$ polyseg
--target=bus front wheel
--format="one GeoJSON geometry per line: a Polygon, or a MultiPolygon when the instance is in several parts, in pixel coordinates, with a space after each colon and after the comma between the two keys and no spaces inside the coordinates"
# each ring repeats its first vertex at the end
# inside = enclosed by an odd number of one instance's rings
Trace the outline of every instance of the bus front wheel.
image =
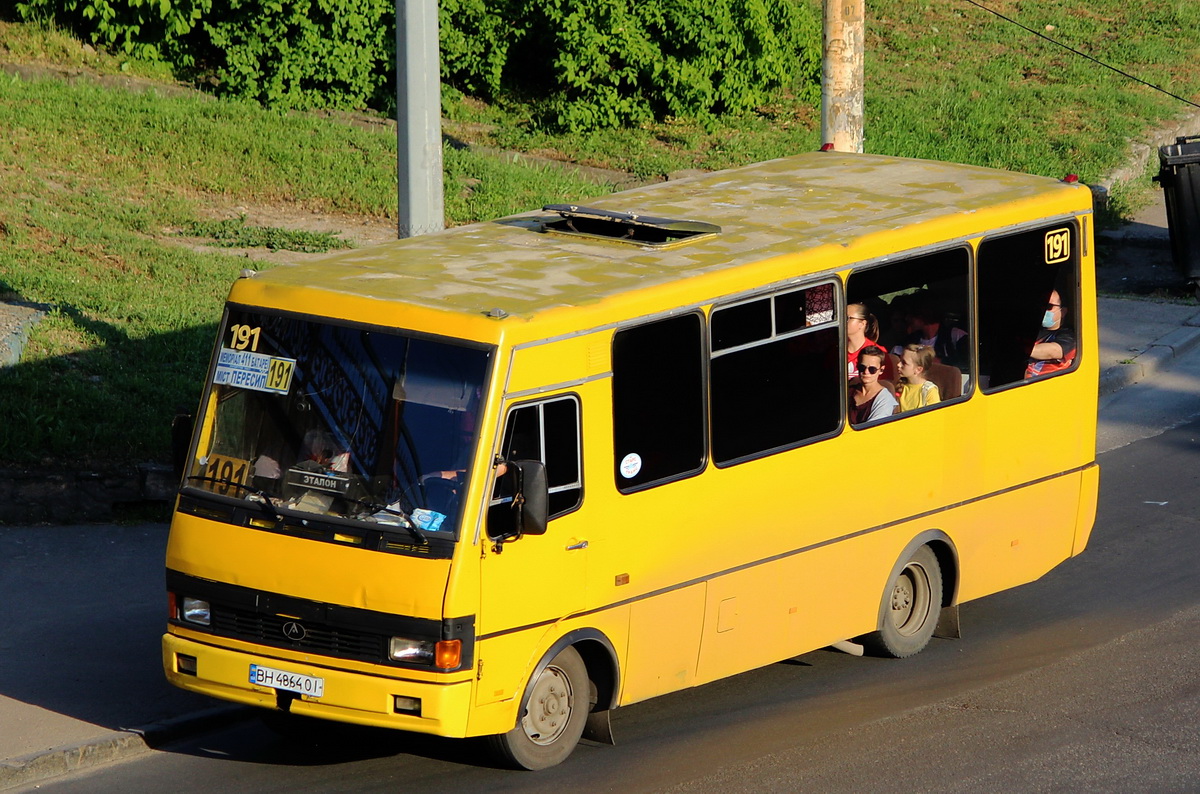
{"type": "Polygon", "coordinates": [[[589,708],[589,681],[585,664],[575,648],[567,647],[557,655],[530,682],[527,692],[526,705],[515,727],[506,733],[488,737],[492,748],[503,763],[528,770],[540,770],[559,764],[570,755],[582,735],[589,708]]]}
{"type": "Polygon", "coordinates": [[[933,634],[940,614],[942,591],[942,578],[938,560],[929,546],[921,546],[903,566],[884,594],[881,629],[862,638],[862,644],[875,655],[903,658],[915,655],[925,648],[933,634]]]}

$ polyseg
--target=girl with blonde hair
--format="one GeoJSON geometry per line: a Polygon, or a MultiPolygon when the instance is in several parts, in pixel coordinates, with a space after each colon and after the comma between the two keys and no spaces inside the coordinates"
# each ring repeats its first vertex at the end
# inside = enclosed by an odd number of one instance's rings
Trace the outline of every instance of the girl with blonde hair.
{"type": "Polygon", "coordinates": [[[898,392],[900,411],[908,411],[940,402],[940,394],[936,384],[927,379],[927,372],[936,359],[933,347],[917,344],[907,344],[901,353],[898,367],[902,382],[898,392]]]}

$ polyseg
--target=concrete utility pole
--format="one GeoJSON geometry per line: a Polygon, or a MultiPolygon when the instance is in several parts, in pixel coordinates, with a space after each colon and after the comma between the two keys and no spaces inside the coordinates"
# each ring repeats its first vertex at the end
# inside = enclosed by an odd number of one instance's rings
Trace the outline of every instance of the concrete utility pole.
{"type": "Polygon", "coordinates": [[[441,137],[438,9],[436,0],[396,0],[396,33],[398,220],[398,237],[404,238],[442,230],[444,226],[443,165],[441,137]]]}
{"type": "Polygon", "coordinates": [[[864,30],[864,0],[824,0],[824,37],[822,81],[821,128],[821,143],[831,143],[836,151],[863,152],[864,30]]]}

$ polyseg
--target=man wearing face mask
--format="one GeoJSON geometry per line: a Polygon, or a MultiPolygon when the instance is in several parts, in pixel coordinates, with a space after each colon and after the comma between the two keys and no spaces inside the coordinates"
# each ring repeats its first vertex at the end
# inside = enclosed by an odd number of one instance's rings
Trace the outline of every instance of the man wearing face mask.
{"type": "Polygon", "coordinates": [[[1026,379],[1070,368],[1076,356],[1076,342],[1072,331],[1062,327],[1065,311],[1062,305],[1060,294],[1056,290],[1051,292],[1042,323],[1042,329],[1030,354],[1025,375],[1026,379]]]}

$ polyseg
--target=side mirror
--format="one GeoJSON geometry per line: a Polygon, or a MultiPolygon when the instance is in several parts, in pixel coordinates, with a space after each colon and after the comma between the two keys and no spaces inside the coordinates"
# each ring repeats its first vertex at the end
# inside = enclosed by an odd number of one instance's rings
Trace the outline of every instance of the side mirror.
{"type": "Polygon", "coordinates": [[[495,542],[495,551],[500,552],[505,541],[514,540],[525,534],[539,535],[546,533],[548,520],[548,485],[544,463],[536,460],[497,460],[497,464],[503,468],[497,479],[495,492],[487,516],[488,537],[495,542]]]}
{"type": "Polygon", "coordinates": [[[512,461],[511,465],[517,470],[517,486],[516,497],[512,502],[512,507],[516,512],[517,533],[523,535],[546,535],[546,525],[550,520],[550,487],[546,482],[546,464],[539,461],[512,461]]]}
{"type": "Polygon", "coordinates": [[[518,537],[523,534],[540,535],[546,533],[548,521],[548,487],[545,466],[543,462],[535,460],[522,460],[518,461],[507,461],[508,471],[505,476],[514,478],[512,504],[514,527],[518,537]]]}

